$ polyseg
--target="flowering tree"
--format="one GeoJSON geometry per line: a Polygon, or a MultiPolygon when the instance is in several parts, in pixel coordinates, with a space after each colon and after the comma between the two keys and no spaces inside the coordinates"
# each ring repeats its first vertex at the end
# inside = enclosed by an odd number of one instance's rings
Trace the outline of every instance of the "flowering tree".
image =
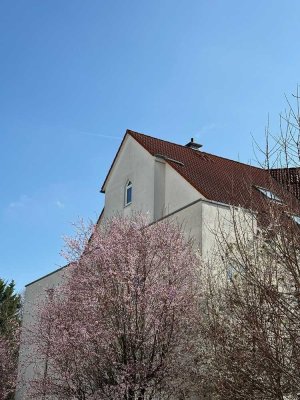
{"type": "Polygon", "coordinates": [[[202,266],[206,271],[206,277],[203,281],[205,305],[202,315],[201,336],[207,362],[205,373],[210,379],[213,399],[232,400],[244,399],[271,400],[291,400],[298,399],[300,395],[300,228],[300,205],[294,194],[299,192],[299,148],[300,130],[299,97],[297,93],[294,109],[289,102],[290,109],[281,117],[281,132],[279,137],[268,135],[264,165],[273,176],[275,166],[277,176],[285,176],[284,186],[293,194],[283,200],[270,196],[265,199],[258,212],[249,223],[247,227],[241,225],[236,214],[232,213],[232,229],[234,233],[234,240],[230,242],[225,236],[219,239],[221,263],[202,266]]]}
{"type": "Polygon", "coordinates": [[[69,254],[73,262],[69,268],[67,283],[57,292],[50,291],[47,301],[42,308],[38,325],[35,330],[34,344],[38,352],[40,371],[30,383],[32,396],[51,395],[58,399],[135,399],[170,398],[170,393],[180,392],[180,365],[186,363],[187,354],[192,354],[197,315],[196,308],[196,274],[197,260],[190,243],[186,242],[179,228],[165,221],[149,226],[144,218],[138,216],[130,219],[114,218],[105,225],[92,227],[92,236],[81,232],[77,239],[68,240],[69,254]]]}
{"type": "Polygon", "coordinates": [[[293,275],[299,265],[299,253],[293,271],[289,270],[291,258],[295,256],[290,253],[289,259],[284,259],[280,249],[274,247],[276,239],[266,241],[264,236],[254,238],[251,243],[239,242],[237,246],[231,246],[230,252],[224,259],[225,263],[218,274],[211,274],[212,267],[207,281],[206,312],[202,316],[203,320],[202,327],[206,344],[207,358],[211,360],[210,372],[214,377],[214,387],[216,398],[225,399],[297,399],[297,395],[300,391],[299,358],[300,328],[300,314],[298,294],[294,284],[299,275],[293,275]],[[222,274],[223,280],[219,279],[222,274]]]}

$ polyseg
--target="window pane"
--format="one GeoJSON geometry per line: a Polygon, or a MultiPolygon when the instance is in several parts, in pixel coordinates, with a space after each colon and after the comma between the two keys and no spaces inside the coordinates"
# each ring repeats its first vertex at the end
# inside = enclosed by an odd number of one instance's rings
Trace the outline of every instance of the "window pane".
{"type": "Polygon", "coordinates": [[[294,221],[299,225],[300,225],[300,216],[296,215],[293,215],[291,216],[294,221]]]}
{"type": "Polygon", "coordinates": [[[126,193],[126,204],[127,204],[131,203],[132,199],[132,187],[128,187],[126,193]]]}
{"type": "Polygon", "coordinates": [[[275,201],[279,202],[283,202],[282,201],[279,197],[269,190],[261,187],[255,187],[268,198],[275,201]]]}

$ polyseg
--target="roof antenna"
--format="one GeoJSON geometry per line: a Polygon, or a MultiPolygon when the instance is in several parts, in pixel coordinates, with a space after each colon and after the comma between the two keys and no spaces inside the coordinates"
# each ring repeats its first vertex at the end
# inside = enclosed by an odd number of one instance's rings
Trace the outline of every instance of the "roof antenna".
{"type": "Polygon", "coordinates": [[[199,150],[202,146],[202,145],[195,142],[194,143],[194,138],[191,138],[190,142],[185,145],[185,147],[187,147],[195,150],[199,150]]]}

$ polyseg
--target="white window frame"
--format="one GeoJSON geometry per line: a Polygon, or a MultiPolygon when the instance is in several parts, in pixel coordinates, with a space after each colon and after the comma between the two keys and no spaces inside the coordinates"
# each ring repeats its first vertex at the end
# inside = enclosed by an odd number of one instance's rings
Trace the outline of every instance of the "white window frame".
{"type": "Polygon", "coordinates": [[[268,189],[262,187],[256,186],[256,189],[266,197],[270,200],[280,203],[282,203],[282,201],[278,196],[268,189]]]}
{"type": "Polygon", "coordinates": [[[300,216],[295,214],[292,214],[291,217],[295,223],[298,223],[296,224],[300,225],[300,216]]]}
{"type": "Polygon", "coordinates": [[[133,186],[131,181],[129,180],[128,179],[125,186],[124,201],[124,205],[125,207],[131,204],[132,202],[132,196],[133,186]],[[131,192],[130,201],[128,201],[128,195],[129,189],[131,192]]]}
{"type": "Polygon", "coordinates": [[[237,278],[240,274],[245,273],[246,270],[245,267],[238,263],[236,262],[238,261],[229,258],[229,259],[226,264],[226,270],[227,280],[232,281],[237,278]]]}

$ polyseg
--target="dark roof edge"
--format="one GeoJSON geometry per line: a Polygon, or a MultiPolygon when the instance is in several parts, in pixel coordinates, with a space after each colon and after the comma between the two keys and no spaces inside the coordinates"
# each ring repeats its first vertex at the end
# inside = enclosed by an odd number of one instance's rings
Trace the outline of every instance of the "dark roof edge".
{"type": "Polygon", "coordinates": [[[104,187],[106,183],[114,165],[119,154],[122,146],[124,142],[126,137],[129,130],[127,129],[124,135],[121,143],[115,156],[107,174],[101,188],[100,193],[105,193],[104,187]]]}
{"type": "MultiPolygon", "coordinates": [[[[195,204],[199,203],[199,202],[211,204],[221,207],[226,208],[240,208],[245,211],[248,212],[249,212],[249,210],[245,209],[245,208],[232,205],[207,199],[203,198],[201,198],[192,202],[187,204],[188,205],[183,206],[176,210],[152,222],[148,225],[150,226],[165,219],[174,215],[185,209],[194,205],[195,204]]],[[[251,213],[252,212],[253,213],[254,212],[250,210],[251,213]]]]}
{"type": "Polygon", "coordinates": [[[99,216],[95,225],[97,226],[99,223],[103,215],[105,207],[103,207],[101,212],[99,216]]]}
{"type": "Polygon", "coordinates": [[[26,288],[31,285],[38,282],[38,281],[43,280],[43,279],[48,277],[64,269],[70,265],[70,263],[68,263],[68,264],[53,271],[33,281],[25,285],[25,289],[26,288]]]}

